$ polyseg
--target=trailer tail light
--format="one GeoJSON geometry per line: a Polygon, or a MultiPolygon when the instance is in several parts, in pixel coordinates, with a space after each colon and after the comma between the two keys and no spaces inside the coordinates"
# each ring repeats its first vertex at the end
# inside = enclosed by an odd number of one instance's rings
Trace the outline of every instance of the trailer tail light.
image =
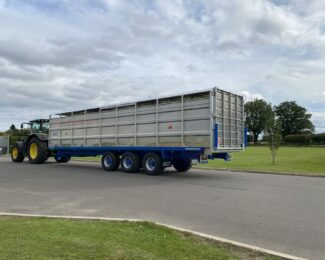
{"type": "Polygon", "coordinates": [[[207,164],[208,162],[208,156],[206,155],[202,155],[201,154],[199,163],[202,164],[207,164]]]}

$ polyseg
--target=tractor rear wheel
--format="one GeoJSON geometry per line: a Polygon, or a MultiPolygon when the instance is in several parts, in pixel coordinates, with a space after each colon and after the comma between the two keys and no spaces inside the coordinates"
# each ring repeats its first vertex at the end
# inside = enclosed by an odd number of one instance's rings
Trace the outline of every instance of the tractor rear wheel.
{"type": "Polygon", "coordinates": [[[11,158],[13,162],[21,162],[23,161],[25,156],[24,155],[23,146],[23,142],[16,142],[13,146],[11,150],[11,158]]]}
{"type": "Polygon", "coordinates": [[[33,137],[29,142],[27,150],[27,155],[30,163],[35,164],[42,164],[48,157],[48,147],[46,142],[43,142],[36,137],[33,137]]]}

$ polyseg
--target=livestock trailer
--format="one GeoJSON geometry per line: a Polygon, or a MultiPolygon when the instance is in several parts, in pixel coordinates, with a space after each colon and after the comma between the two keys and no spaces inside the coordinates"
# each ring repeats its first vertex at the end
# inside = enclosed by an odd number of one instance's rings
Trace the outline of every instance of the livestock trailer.
{"type": "MultiPolygon", "coordinates": [[[[136,172],[142,167],[147,174],[154,175],[160,174],[165,167],[173,166],[177,171],[186,171],[191,168],[193,162],[203,163],[208,159],[220,158],[228,160],[231,152],[244,150],[246,143],[246,133],[244,127],[244,104],[243,97],[217,88],[127,103],[61,113],[50,116],[48,134],[34,133],[22,144],[15,146],[17,151],[24,153],[20,158],[27,156],[31,163],[42,163],[51,155],[59,162],[68,162],[72,156],[102,156],[101,160],[103,169],[110,171],[116,170],[120,166],[124,172],[136,172]]],[[[16,160],[12,154],[13,161],[16,160]]]]}

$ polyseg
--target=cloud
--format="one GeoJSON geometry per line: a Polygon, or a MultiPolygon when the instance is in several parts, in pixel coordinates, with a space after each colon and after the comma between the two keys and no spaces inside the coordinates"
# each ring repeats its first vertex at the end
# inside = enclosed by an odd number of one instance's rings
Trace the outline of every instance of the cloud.
{"type": "Polygon", "coordinates": [[[245,102],[252,101],[256,99],[265,99],[261,94],[255,93],[251,93],[247,91],[242,91],[238,93],[243,96],[245,101],[245,102]]]}
{"type": "Polygon", "coordinates": [[[322,133],[320,132],[325,132],[325,123],[324,125],[325,119],[325,112],[323,111],[319,112],[314,112],[312,113],[313,119],[314,125],[315,123],[316,132],[322,133]]]}
{"type": "Polygon", "coordinates": [[[218,1],[214,0],[190,1],[136,0],[132,1],[102,0],[66,0],[58,1],[20,0],[8,1],[0,0],[0,129],[5,129],[13,122],[17,123],[39,117],[45,117],[52,113],[147,98],[216,86],[231,91],[242,94],[249,100],[256,98],[263,98],[275,105],[285,100],[295,100],[316,115],[314,121],[319,130],[325,127],[318,114],[325,110],[324,84],[325,80],[325,10],[324,1],[318,0],[309,1],[305,0],[246,0],[218,1]]]}

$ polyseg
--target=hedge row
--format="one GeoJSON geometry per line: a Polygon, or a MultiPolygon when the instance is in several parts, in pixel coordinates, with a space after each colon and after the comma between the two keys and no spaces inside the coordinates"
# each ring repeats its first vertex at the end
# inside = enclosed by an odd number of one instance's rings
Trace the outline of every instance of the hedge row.
{"type": "Polygon", "coordinates": [[[325,145],[325,133],[321,133],[323,134],[315,134],[311,135],[309,134],[293,135],[289,135],[284,138],[284,143],[288,144],[303,145],[309,145],[313,144],[318,145],[325,145]]]}
{"type": "Polygon", "coordinates": [[[304,145],[308,145],[312,144],[311,135],[308,135],[305,134],[301,135],[289,135],[284,138],[284,143],[289,144],[304,145]]]}
{"type": "Polygon", "coordinates": [[[312,142],[316,144],[318,144],[325,145],[325,133],[319,133],[321,134],[316,134],[312,135],[312,142]]]}

